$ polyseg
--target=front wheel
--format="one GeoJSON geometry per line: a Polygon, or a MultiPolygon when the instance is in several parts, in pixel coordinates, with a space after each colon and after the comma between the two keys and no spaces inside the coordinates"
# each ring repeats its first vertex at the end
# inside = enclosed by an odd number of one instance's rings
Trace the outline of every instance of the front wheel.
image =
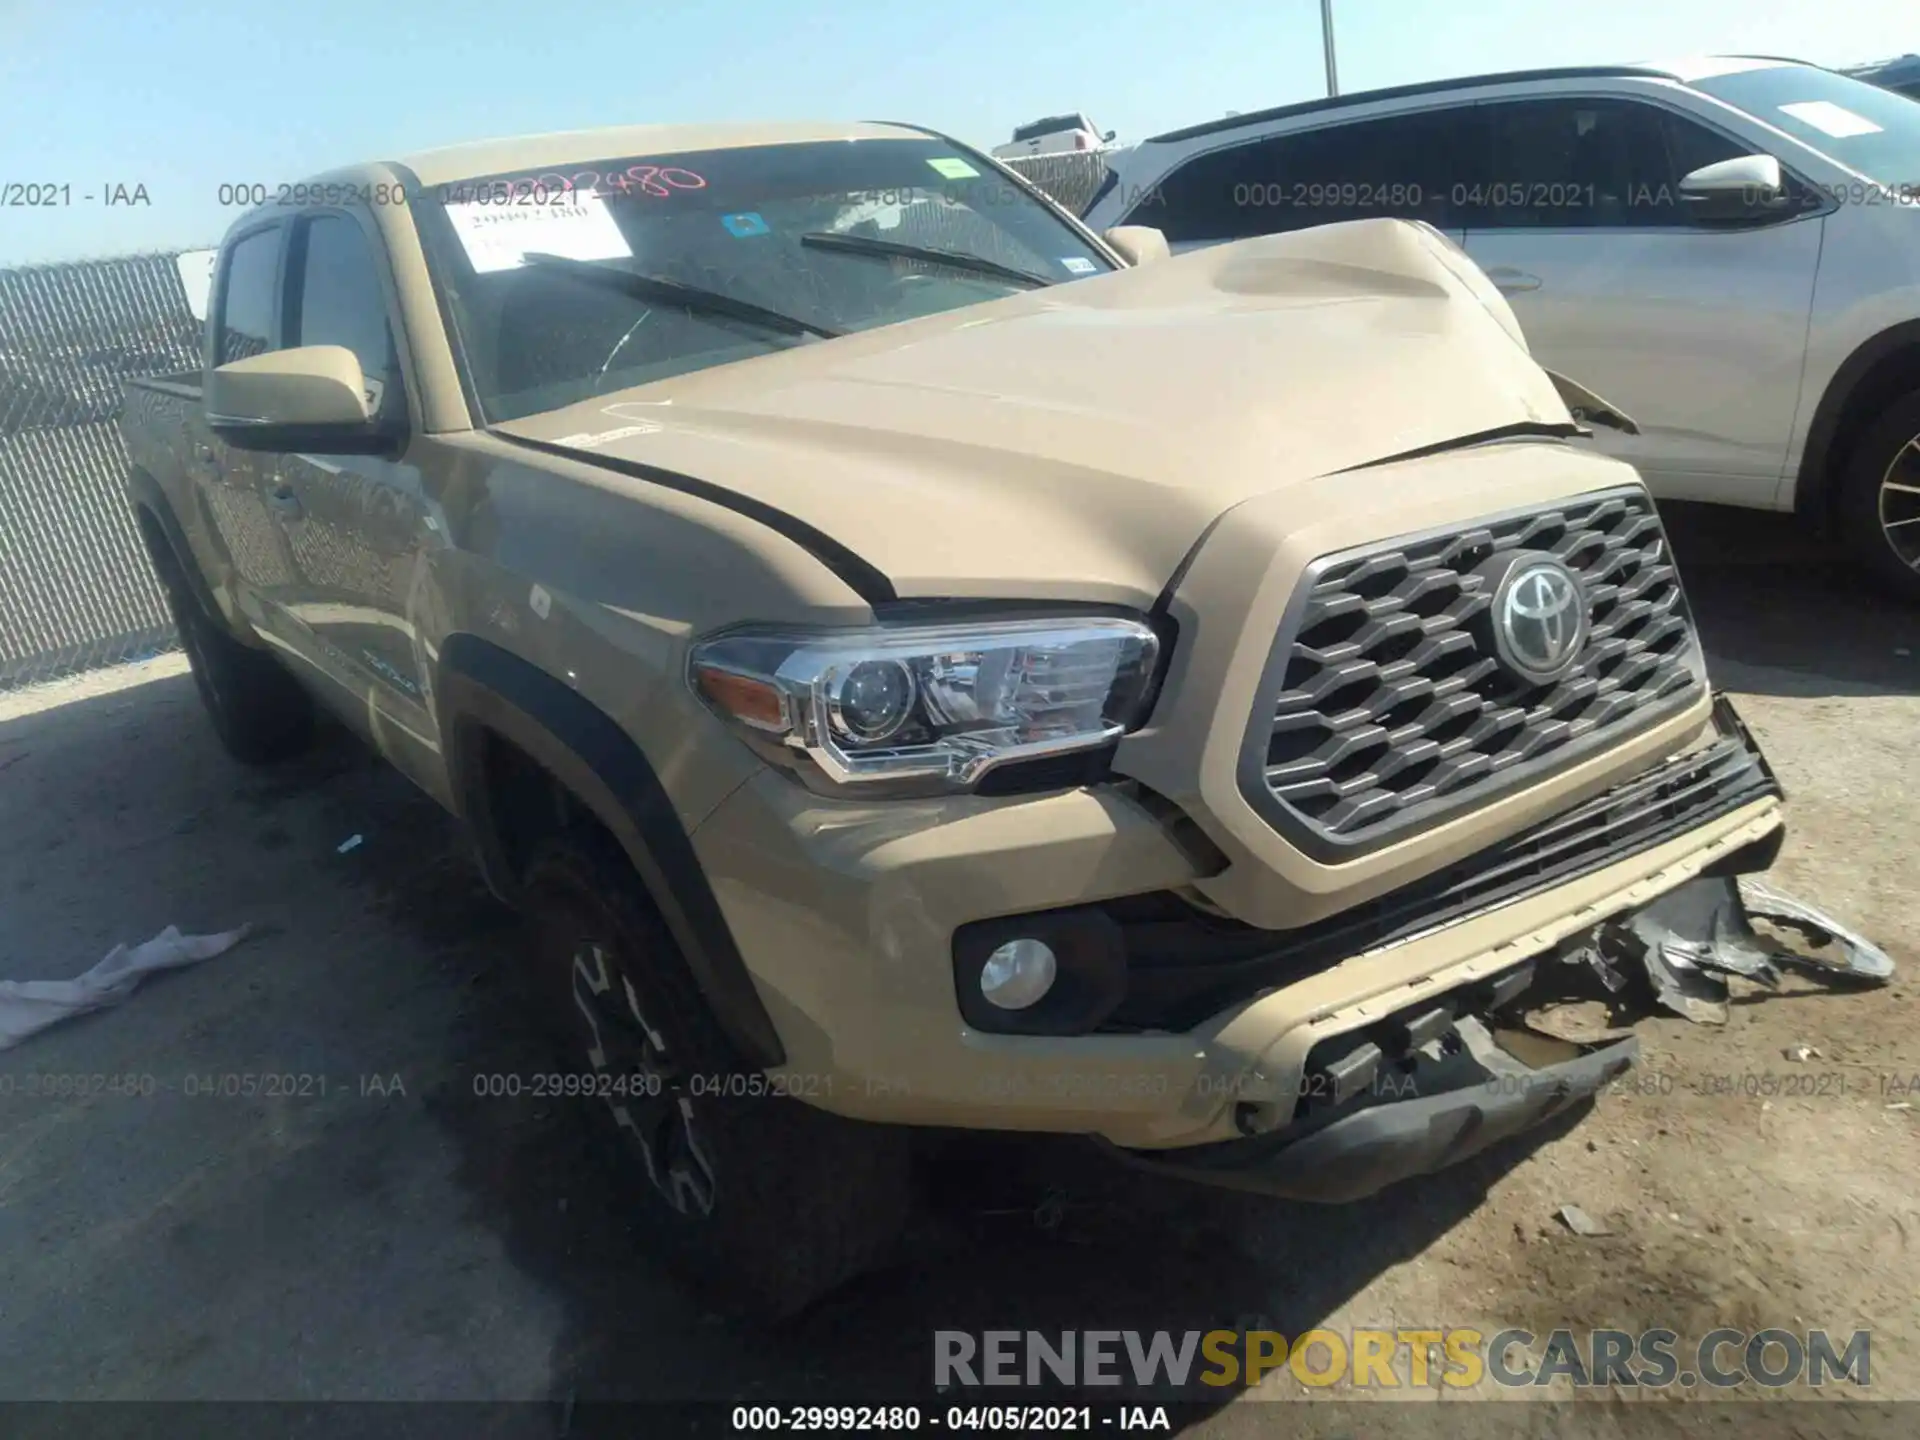
{"type": "Polygon", "coordinates": [[[1839,499],[1840,530],[1849,548],[1879,587],[1910,603],[1920,604],[1920,392],[1911,393],[1890,406],[1867,428],[1853,448],[1839,499]]]}
{"type": "Polygon", "coordinates": [[[784,1320],[883,1259],[910,1215],[910,1156],[904,1132],[845,1119],[776,1092],[764,1073],[745,1067],[721,1032],[670,934],[625,856],[602,833],[567,833],[540,845],[525,874],[528,903],[543,949],[531,976],[561,1045],[604,1115],[607,1142],[632,1182],[665,1258],[693,1284],[731,1311],[762,1320],[784,1320]]]}

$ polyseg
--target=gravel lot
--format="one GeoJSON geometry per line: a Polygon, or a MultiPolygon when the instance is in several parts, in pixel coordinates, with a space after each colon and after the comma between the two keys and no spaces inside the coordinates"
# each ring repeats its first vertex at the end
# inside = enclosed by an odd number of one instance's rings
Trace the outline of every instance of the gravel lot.
{"type": "MultiPolygon", "coordinates": [[[[170,923],[205,932],[252,921],[257,933],[227,957],[149,983],[124,1009],[75,1021],[0,1058],[0,1256],[0,1398],[391,1399],[782,1397],[844,1402],[922,1385],[935,1328],[1201,1328],[1261,1323],[1294,1335],[1314,1325],[1665,1326],[1695,1337],[1716,1326],[1872,1328],[1874,1393],[1920,1400],[1920,1109],[1901,1110],[1886,1078],[1920,1076],[1920,908],[1914,754],[1920,746],[1920,621],[1855,590],[1841,566],[1762,517],[1679,515],[1677,535],[1720,685],[1733,693],[1791,793],[1791,837],[1776,877],[1880,941],[1906,968],[1890,991],[1784,995],[1738,1006],[1723,1033],[1660,1018],[1641,1025],[1647,1072],[1672,1078],[1671,1093],[1614,1093],[1588,1117],[1434,1179],[1341,1211],[1286,1205],[1127,1174],[1074,1150],[987,1139],[964,1149],[938,1173],[907,1264],[835,1300],[799,1334],[749,1334],[710,1317],[650,1264],[620,1189],[594,1159],[577,1107],[473,1096],[473,1074],[541,1069],[506,999],[518,927],[484,892],[450,821],[341,734],[285,771],[248,773],[222,757],[177,659],[0,700],[0,978],[64,977],[170,923]],[[266,1100],[187,1094],[192,1078],[244,1073],[318,1077],[326,1093],[266,1100]],[[1808,1098],[1698,1094],[1716,1076],[1803,1074],[1811,1065],[1846,1091],[1808,1098]],[[151,1074],[157,1094],[54,1099],[24,1094],[30,1075],[151,1074]],[[1570,1202],[1607,1221],[1611,1236],[1580,1239],[1553,1219],[1570,1202]]],[[[1195,1433],[1253,1433],[1245,1401],[1204,1420],[1195,1433]]],[[[1303,1393],[1283,1370],[1255,1399],[1303,1393]]]]}

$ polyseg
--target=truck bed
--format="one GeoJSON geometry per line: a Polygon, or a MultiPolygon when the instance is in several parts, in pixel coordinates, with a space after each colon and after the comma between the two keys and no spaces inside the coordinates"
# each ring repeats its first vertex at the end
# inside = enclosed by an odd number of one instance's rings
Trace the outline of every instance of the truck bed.
{"type": "Polygon", "coordinates": [[[128,454],[130,499],[144,489],[151,504],[151,490],[133,485],[133,475],[143,475],[155,482],[172,513],[172,522],[190,534],[189,518],[196,514],[192,493],[193,458],[200,449],[211,453],[212,437],[206,427],[202,407],[202,372],[195,370],[128,380],[119,424],[128,454]]]}

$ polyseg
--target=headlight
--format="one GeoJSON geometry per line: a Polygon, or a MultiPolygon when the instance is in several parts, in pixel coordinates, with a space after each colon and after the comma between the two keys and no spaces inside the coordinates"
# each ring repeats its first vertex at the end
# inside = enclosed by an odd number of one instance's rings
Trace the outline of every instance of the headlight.
{"type": "Polygon", "coordinates": [[[737,630],[700,643],[692,651],[689,679],[710,706],[752,738],[783,745],[811,762],[833,787],[906,782],[914,789],[964,789],[1003,763],[1102,747],[1141,722],[1159,648],[1154,630],[1136,620],[1094,617],[866,628],[840,631],[737,630]]]}

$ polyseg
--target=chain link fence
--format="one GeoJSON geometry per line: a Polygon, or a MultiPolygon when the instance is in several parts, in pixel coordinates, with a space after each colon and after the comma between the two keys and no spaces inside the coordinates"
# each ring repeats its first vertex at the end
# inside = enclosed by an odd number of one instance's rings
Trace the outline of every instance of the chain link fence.
{"type": "Polygon", "coordinates": [[[126,379],[188,369],[198,364],[201,326],[191,313],[175,255],[157,254],[0,271],[0,689],[14,688],[168,649],[174,644],[171,624],[123,495],[127,456],[117,423],[126,379]]]}
{"type": "Polygon", "coordinates": [[[1107,153],[1103,151],[1078,151],[1014,159],[1005,162],[1076,216],[1084,212],[1107,173],[1107,153]]]}
{"type": "MultiPolygon", "coordinates": [[[[177,641],[121,488],[128,459],[117,423],[128,379],[189,370],[199,364],[202,328],[190,309],[177,254],[168,253],[0,270],[0,691],[171,650],[177,641]]],[[[1023,158],[1009,163],[1075,213],[1084,208],[1106,171],[1099,151],[1023,158]]]]}

